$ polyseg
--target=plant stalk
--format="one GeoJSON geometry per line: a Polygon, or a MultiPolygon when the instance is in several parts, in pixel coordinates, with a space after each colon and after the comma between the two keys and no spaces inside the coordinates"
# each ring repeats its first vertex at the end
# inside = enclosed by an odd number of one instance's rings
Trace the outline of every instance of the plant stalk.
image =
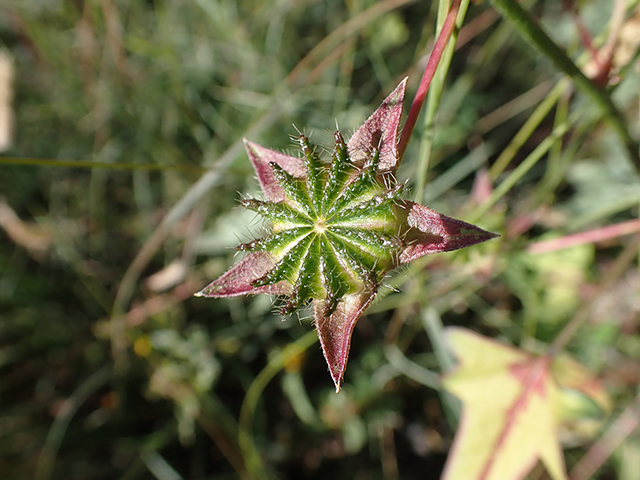
{"type": "Polygon", "coordinates": [[[584,74],[559,46],[550,38],[522,7],[514,0],[489,0],[495,9],[504,17],[515,24],[520,35],[524,37],[543,54],[549,58],[556,67],[572,79],[576,86],[589,96],[601,110],[606,121],[616,132],[624,144],[630,157],[640,172],[640,146],[636,140],[632,138],[628,130],[625,119],[612,102],[608,92],[600,88],[584,74]]]}

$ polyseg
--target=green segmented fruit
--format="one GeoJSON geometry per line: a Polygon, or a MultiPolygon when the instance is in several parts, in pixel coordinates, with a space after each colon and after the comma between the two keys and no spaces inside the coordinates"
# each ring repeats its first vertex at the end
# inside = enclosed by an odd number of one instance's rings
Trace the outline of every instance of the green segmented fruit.
{"type": "Polygon", "coordinates": [[[337,132],[335,147],[330,165],[324,164],[305,135],[299,137],[306,173],[304,178],[295,177],[273,162],[269,164],[284,193],[284,200],[273,202],[250,199],[242,202],[244,206],[258,213],[270,222],[271,232],[265,237],[239,246],[240,250],[269,252],[276,261],[274,266],[261,277],[252,282],[252,286],[261,287],[285,281],[293,285],[293,292],[282,313],[293,311],[312,299],[329,299],[329,313],[345,295],[369,289],[374,290],[386,273],[396,265],[402,243],[398,237],[400,228],[394,210],[402,188],[386,186],[379,168],[379,152],[374,150],[363,166],[358,166],[351,160],[341,135],[337,132]]]}
{"type": "Polygon", "coordinates": [[[399,133],[405,85],[404,80],[356,131],[347,145],[338,131],[335,135],[335,145],[330,162],[322,162],[319,152],[303,134],[297,138],[303,156],[296,158],[244,140],[247,150],[266,200],[246,199],[241,204],[262,216],[269,224],[270,230],[265,237],[240,245],[238,249],[248,253],[243,259],[195,295],[216,298],[261,293],[283,296],[286,303],[280,312],[288,313],[311,301],[313,305],[313,317],[323,353],[338,392],[346,367],[351,337],[357,321],[374,299],[385,275],[394,268],[428,254],[452,251],[485,241],[496,236],[475,226],[443,215],[417,203],[401,199],[402,185],[398,185],[395,176],[404,146],[399,145],[399,133]]]}

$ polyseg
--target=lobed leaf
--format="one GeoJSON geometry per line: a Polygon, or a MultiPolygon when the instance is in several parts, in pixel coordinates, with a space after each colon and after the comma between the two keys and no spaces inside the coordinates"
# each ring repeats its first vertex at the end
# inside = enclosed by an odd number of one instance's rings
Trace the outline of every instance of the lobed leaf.
{"type": "Polygon", "coordinates": [[[550,368],[551,360],[548,356],[537,357],[461,328],[451,328],[448,333],[448,339],[460,363],[457,369],[443,379],[444,387],[463,401],[463,412],[458,432],[445,466],[443,480],[519,480],[524,478],[538,460],[542,461],[553,480],[565,480],[566,476],[561,446],[557,436],[558,426],[556,411],[558,388],[551,375],[550,368]]]}

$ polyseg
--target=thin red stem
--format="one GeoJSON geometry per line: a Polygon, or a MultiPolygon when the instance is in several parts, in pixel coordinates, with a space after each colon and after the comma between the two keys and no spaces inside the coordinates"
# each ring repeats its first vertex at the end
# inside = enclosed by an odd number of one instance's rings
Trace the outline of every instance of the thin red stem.
{"type": "Polygon", "coordinates": [[[534,243],[529,245],[527,249],[530,253],[539,254],[558,250],[584,244],[608,240],[638,232],[640,232],[640,220],[636,219],[621,223],[599,228],[592,230],[566,236],[559,238],[534,243]]]}
{"type": "Polygon", "coordinates": [[[447,43],[453,32],[455,26],[455,22],[460,6],[461,0],[454,0],[448,13],[440,33],[432,51],[411,107],[398,145],[399,161],[401,161],[406,150],[411,135],[417,121],[418,117],[426,98],[430,85],[440,61],[447,43]]]}

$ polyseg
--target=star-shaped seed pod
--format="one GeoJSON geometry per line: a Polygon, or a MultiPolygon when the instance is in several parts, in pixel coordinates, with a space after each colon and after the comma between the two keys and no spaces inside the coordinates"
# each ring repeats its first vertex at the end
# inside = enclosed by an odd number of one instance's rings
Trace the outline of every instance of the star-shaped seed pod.
{"type": "Polygon", "coordinates": [[[287,301],[280,313],[287,314],[310,302],[313,307],[314,321],[336,390],[340,389],[346,366],[352,334],[357,321],[373,300],[385,275],[396,267],[427,254],[450,251],[485,241],[496,236],[475,226],[440,214],[421,205],[402,198],[402,186],[396,181],[395,174],[399,164],[398,137],[406,80],[403,80],[346,144],[340,132],[335,133],[335,144],[330,164],[323,162],[307,137],[302,135],[298,138],[303,158],[291,157],[245,140],[245,144],[265,198],[242,200],[243,206],[258,213],[268,221],[269,235],[242,245],[237,248],[247,253],[243,260],[197,294],[206,297],[225,297],[248,294],[266,293],[286,297],[287,301]]]}

